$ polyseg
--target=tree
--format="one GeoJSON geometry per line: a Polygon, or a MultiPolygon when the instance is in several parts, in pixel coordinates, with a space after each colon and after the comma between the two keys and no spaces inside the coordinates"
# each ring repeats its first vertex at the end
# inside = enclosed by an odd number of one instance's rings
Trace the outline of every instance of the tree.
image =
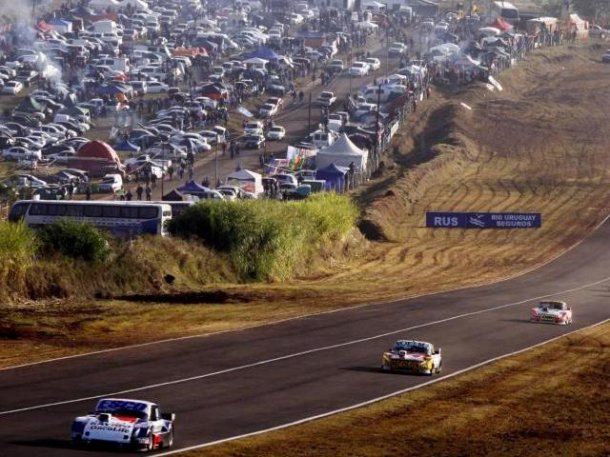
{"type": "Polygon", "coordinates": [[[567,1],[571,1],[571,5],[576,12],[580,15],[587,18],[595,19],[597,22],[610,19],[610,2],[607,0],[564,0],[567,1]]]}

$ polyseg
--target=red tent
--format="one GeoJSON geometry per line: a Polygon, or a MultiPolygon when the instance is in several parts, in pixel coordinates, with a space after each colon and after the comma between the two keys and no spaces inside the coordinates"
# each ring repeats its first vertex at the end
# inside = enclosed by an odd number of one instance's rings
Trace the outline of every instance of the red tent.
{"type": "Polygon", "coordinates": [[[100,177],[107,173],[117,172],[122,173],[124,168],[115,150],[108,144],[102,141],[91,141],[80,148],[75,156],[69,160],[69,167],[80,169],[87,171],[90,177],[100,177]]]}
{"type": "Polygon", "coordinates": [[[504,32],[507,32],[514,28],[513,27],[513,26],[502,18],[498,17],[491,26],[495,27],[504,32]]]}

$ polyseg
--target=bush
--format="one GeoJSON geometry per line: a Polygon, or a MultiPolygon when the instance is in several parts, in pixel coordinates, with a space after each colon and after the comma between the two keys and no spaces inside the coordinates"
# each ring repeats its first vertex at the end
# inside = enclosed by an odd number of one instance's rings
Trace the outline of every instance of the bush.
{"type": "Polygon", "coordinates": [[[20,279],[24,277],[27,269],[31,264],[38,249],[38,245],[36,237],[33,231],[26,226],[23,222],[18,223],[0,222],[0,284],[17,286],[20,279]]]}
{"type": "Polygon", "coordinates": [[[228,253],[233,265],[243,280],[266,280],[276,278],[286,278],[291,275],[298,261],[305,259],[318,248],[321,242],[343,236],[352,229],[358,215],[358,211],[348,198],[334,194],[319,194],[302,201],[284,202],[268,200],[225,202],[201,202],[191,207],[170,223],[170,232],[175,235],[185,237],[197,237],[216,250],[228,253]]]}
{"type": "Polygon", "coordinates": [[[43,227],[38,233],[44,252],[53,253],[57,252],[65,256],[90,262],[102,262],[108,257],[110,250],[108,242],[98,229],[88,224],[76,222],[68,220],[64,220],[51,225],[43,227]]]}

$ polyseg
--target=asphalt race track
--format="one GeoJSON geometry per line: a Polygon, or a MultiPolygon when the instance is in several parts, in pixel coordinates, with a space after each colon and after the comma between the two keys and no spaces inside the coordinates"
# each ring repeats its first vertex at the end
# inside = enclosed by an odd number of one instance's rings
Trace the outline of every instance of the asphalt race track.
{"type": "Polygon", "coordinates": [[[379,369],[382,352],[397,338],[417,338],[432,342],[443,350],[444,368],[442,376],[610,318],[610,256],[608,252],[610,225],[608,221],[585,241],[556,260],[538,270],[515,279],[487,286],[422,297],[381,306],[363,306],[348,310],[312,316],[252,329],[136,347],[0,371],[0,456],[47,456],[108,455],[107,449],[77,450],[70,447],[69,430],[72,417],[91,411],[97,397],[109,395],[146,399],[158,402],[165,410],[177,413],[175,449],[202,444],[277,426],[359,403],[429,381],[429,377],[381,373],[379,369]],[[528,309],[542,297],[564,299],[573,305],[575,324],[567,327],[528,323],[528,309]]]}

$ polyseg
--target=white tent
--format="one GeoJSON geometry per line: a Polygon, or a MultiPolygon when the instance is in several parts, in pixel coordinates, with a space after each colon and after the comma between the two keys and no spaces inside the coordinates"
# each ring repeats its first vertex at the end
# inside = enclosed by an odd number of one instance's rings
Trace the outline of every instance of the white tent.
{"type": "Polygon", "coordinates": [[[332,145],[319,151],[316,156],[316,168],[320,169],[324,168],[333,163],[338,166],[349,167],[352,162],[356,172],[366,173],[368,156],[368,151],[359,148],[348,138],[346,134],[342,134],[332,145]]]}
{"type": "Polygon", "coordinates": [[[245,169],[234,172],[228,175],[226,179],[228,185],[234,185],[239,187],[243,190],[257,195],[263,194],[264,190],[262,182],[262,175],[258,173],[245,169]]]}

